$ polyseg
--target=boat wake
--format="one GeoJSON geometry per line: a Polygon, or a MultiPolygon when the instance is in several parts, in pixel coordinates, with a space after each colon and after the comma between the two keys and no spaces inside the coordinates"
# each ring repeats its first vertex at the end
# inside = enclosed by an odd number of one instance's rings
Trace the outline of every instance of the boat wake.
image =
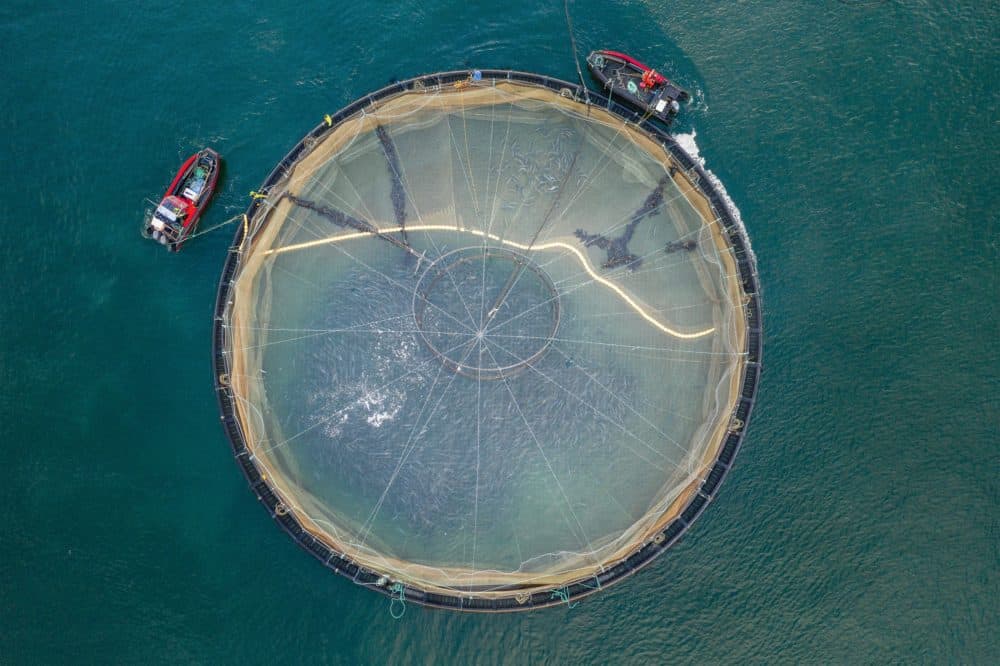
{"type": "MultiPolygon", "coordinates": [[[[678,144],[701,166],[711,182],[722,198],[730,213],[746,235],[746,228],[741,216],[741,212],[732,199],[721,181],[711,170],[706,167],[705,160],[700,154],[700,150],[696,142],[696,130],[692,129],[690,133],[682,133],[673,135],[678,144]]],[[[748,249],[755,265],[756,257],[748,243],[748,249]]]]}

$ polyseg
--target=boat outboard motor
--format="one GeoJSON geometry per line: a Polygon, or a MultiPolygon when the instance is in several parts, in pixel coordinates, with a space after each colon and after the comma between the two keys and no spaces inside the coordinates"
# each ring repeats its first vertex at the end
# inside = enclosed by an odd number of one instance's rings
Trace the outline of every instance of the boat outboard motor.
{"type": "Polygon", "coordinates": [[[155,217],[150,222],[149,228],[151,237],[162,245],[166,246],[175,244],[180,235],[181,231],[181,227],[175,223],[171,223],[155,217]]]}
{"type": "Polygon", "coordinates": [[[152,238],[162,244],[166,244],[166,238],[164,233],[165,229],[165,222],[154,216],[149,223],[147,230],[152,238]]]}

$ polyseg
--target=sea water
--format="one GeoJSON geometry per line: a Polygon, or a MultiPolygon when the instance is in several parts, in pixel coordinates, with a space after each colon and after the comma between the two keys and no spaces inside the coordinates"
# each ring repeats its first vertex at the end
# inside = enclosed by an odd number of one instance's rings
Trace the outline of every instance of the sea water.
{"type": "Polygon", "coordinates": [[[758,255],[765,313],[765,370],[749,437],[722,492],[680,544],[639,574],[575,606],[521,615],[482,617],[409,609],[399,622],[389,617],[388,600],[329,573],[278,529],[246,488],[218,422],[209,353],[215,286],[230,238],[229,229],[199,238],[172,256],[137,234],[147,198],[157,198],[184,157],[205,144],[220,150],[227,166],[204,226],[236,215],[287,149],[326,114],[396,78],[461,67],[507,67],[575,78],[561,3],[410,2],[396,3],[152,4],[9,2],[0,11],[0,130],[5,194],[0,200],[0,464],[7,478],[0,496],[0,659],[3,663],[300,661],[342,663],[427,661],[482,662],[997,662],[997,405],[997,8],[987,3],[891,2],[570,4],[579,48],[619,48],[656,66],[695,93],[675,131],[696,134],[701,154],[736,202],[758,255]]]}

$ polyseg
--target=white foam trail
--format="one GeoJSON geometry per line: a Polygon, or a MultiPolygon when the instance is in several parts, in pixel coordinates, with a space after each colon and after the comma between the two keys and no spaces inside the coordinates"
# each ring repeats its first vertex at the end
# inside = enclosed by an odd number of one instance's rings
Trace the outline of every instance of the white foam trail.
{"type": "Polygon", "coordinates": [[[700,88],[695,88],[692,96],[693,102],[690,106],[691,111],[707,112],[709,109],[704,91],[700,88]]]}
{"type": "Polygon", "coordinates": [[[746,239],[750,257],[756,268],[756,257],[749,243],[749,238],[740,211],[730,196],[720,179],[710,170],[706,167],[704,158],[700,154],[700,150],[696,142],[696,130],[692,129],[690,133],[674,134],[674,138],[683,150],[695,160],[703,169],[712,184],[718,192],[730,213],[743,232],[746,239]]]}

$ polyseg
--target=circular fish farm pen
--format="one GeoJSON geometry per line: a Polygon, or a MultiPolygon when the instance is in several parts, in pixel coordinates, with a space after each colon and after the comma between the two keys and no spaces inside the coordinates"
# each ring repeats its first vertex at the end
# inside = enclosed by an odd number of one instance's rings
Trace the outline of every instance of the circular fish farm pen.
{"type": "Polygon", "coordinates": [[[755,263],[745,231],[717,182],[661,128],[607,98],[569,82],[527,73],[489,70],[440,73],[393,84],[325,118],[275,167],[252,202],[228,253],[218,290],[213,333],[214,372],[224,428],[253,491],[285,532],[324,564],[354,582],[389,595],[397,611],[407,602],[467,611],[513,611],[569,603],[634,573],[676,542],[715,496],[741,444],[754,402],[761,361],[761,315],[755,263]]]}

